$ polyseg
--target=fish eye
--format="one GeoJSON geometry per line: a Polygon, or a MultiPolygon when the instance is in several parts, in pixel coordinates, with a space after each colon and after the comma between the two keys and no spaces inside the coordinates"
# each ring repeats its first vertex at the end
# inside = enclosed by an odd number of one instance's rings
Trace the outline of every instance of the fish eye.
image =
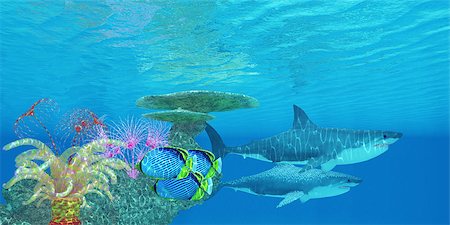
{"type": "Polygon", "coordinates": [[[384,133],[383,138],[386,139],[387,137],[386,133],[385,135],[384,133]]]}
{"type": "Polygon", "coordinates": [[[349,179],[346,181],[349,183],[352,181],[349,179]]]}

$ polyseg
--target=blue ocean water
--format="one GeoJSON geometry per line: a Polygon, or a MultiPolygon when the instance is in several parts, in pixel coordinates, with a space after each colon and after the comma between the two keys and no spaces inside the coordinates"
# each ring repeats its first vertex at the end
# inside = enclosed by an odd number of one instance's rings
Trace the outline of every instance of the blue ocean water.
{"type": "MultiPolygon", "coordinates": [[[[112,120],[149,112],[135,106],[135,100],[142,96],[190,90],[212,90],[242,93],[259,99],[260,107],[213,114],[216,118],[210,122],[219,132],[228,146],[239,145],[289,129],[292,125],[292,103],[301,106],[315,123],[323,127],[390,130],[402,132],[404,136],[381,156],[363,163],[336,167],[335,170],[362,177],[364,182],[344,195],[302,203],[296,202],[276,210],[279,199],[255,196],[224,189],[204,204],[180,213],[172,224],[318,224],[449,224],[449,216],[449,3],[444,0],[386,1],[352,1],[157,1],[145,2],[117,1],[0,1],[0,146],[14,140],[13,123],[34,101],[45,97],[54,99],[63,111],[75,108],[88,108],[112,120]]],[[[230,155],[223,160],[224,181],[260,172],[274,165],[230,155]]],[[[20,151],[0,152],[0,183],[6,182],[14,173],[13,159],[20,151]]],[[[203,133],[197,138],[201,146],[210,147],[208,137],[203,133]]]]}

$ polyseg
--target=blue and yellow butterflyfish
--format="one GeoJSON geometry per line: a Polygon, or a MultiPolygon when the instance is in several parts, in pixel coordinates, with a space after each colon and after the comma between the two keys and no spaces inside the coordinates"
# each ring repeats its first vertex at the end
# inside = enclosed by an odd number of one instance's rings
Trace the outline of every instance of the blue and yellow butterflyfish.
{"type": "Polygon", "coordinates": [[[213,153],[209,151],[201,149],[191,149],[189,150],[188,151],[189,155],[193,160],[193,166],[192,170],[196,172],[200,172],[205,178],[209,178],[213,177],[216,173],[221,173],[222,169],[222,163],[221,158],[215,159],[215,157],[213,153]]]}
{"type": "Polygon", "coordinates": [[[142,173],[152,178],[157,179],[181,179],[187,177],[192,169],[193,165],[193,159],[188,155],[188,151],[184,149],[180,148],[172,147],[168,146],[154,149],[146,153],[143,158],[136,166],[142,173]]]}
{"type": "Polygon", "coordinates": [[[188,176],[182,179],[159,180],[154,184],[153,189],[160,197],[171,199],[186,200],[200,200],[204,197],[205,193],[211,194],[213,186],[211,178],[206,179],[198,172],[190,172],[188,176]]]}

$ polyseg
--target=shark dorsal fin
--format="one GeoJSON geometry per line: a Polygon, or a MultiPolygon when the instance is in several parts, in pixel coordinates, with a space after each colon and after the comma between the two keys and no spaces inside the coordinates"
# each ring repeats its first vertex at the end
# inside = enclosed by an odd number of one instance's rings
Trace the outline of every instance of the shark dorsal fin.
{"type": "Polygon", "coordinates": [[[306,126],[315,127],[317,126],[310,120],[306,114],[301,108],[294,104],[293,106],[294,112],[294,118],[293,125],[293,129],[304,129],[308,127],[306,126]]]}

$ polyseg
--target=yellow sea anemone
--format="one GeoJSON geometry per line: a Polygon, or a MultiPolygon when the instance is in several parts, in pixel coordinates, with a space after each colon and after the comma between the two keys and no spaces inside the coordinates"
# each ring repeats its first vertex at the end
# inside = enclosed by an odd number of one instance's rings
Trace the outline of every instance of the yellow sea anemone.
{"type": "Polygon", "coordinates": [[[99,154],[94,154],[106,151],[106,145],[111,145],[122,146],[123,142],[107,139],[97,140],[80,147],[73,147],[68,149],[58,156],[53,153],[50,148],[40,141],[35,139],[25,138],[13,142],[3,147],[6,151],[21,146],[32,146],[36,148],[31,150],[26,151],[17,156],[15,160],[17,169],[13,178],[3,185],[6,190],[21,180],[30,179],[38,182],[34,188],[34,194],[26,201],[22,204],[29,204],[37,200],[39,205],[45,200],[54,200],[62,198],[78,198],[82,200],[82,207],[87,205],[86,201],[84,196],[88,193],[95,193],[103,196],[104,192],[112,201],[113,197],[109,189],[109,182],[114,183],[118,181],[114,170],[130,169],[128,165],[122,160],[114,158],[106,158],[99,154]],[[41,164],[35,163],[42,160],[41,164]],[[70,156],[73,156],[71,160],[68,160],[70,156]]]}

